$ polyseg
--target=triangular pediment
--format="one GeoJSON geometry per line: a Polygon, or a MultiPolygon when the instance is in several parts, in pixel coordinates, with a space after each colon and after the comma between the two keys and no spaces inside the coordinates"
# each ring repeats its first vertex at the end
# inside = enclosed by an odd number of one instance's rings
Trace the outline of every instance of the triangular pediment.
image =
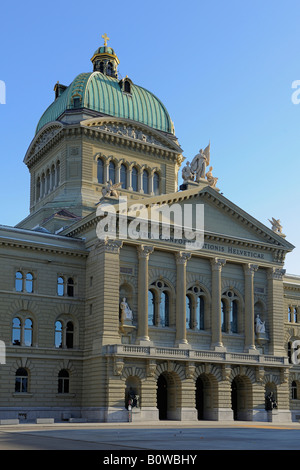
{"type": "MultiPolygon", "coordinates": [[[[141,216],[139,210],[145,210],[143,218],[147,217],[150,222],[151,210],[154,206],[161,207],[165,206],[171,208],[174,204],[182,208],[182,215],[186,209],[184,205],[192,206],[193,214],[197,205],[204,207],[204,221],[203,225],[204,239],[203,251],[210,255],[214,255],[245,259],[248,263],[257,260],[268,263],[282,263],[287,252],[293,251],[294,246],[285,239],[244,211],[208,185],[202,189],[196,188],[169,194],[135,200],[127,200],[126,205],[120,206],[117,199],[104,198],[99,204],[99,206],[104,203],[113,204],[117,214],[129,214],[132,218],[141,216]]],[[[68,234],[72,236],[77,236],[85,230],[84,225],[88,228],[92,219],[96,220],[100,217],[98,211],[79,222],[72,227],[68,234]]],[[[156,240],[146,240],[155,243],[180,247],[178,241],[174,239],[175,231],[171,232],[170,240],[163,238],[156,240]]],[[[192,230],[196,229],[193,223],[192,230]]],[[[181,246],[186,249],[186,244],[181,246]]]]}
{"type": "Polygon", "coordinates": [[[279,262],[283,261],[286,253],[293,250],[294,246],[286,240],[284,236],[279,235],[226,198],[208,185],[200,190],[196,188],[190,190],[182,191],[172,194],[162,195],[145,200],[141,199],[131,204],[137,207],[144,203],[148,207],[157,204],[172,206],[174,204],[178,204],[182,206],[186,204],[198,205],[203,205],[204,211],[204,241],[206,250],[216,252],[237,256],[243,256],[251,258],[260,258],[266,261],[275,261],[279,262]]]}

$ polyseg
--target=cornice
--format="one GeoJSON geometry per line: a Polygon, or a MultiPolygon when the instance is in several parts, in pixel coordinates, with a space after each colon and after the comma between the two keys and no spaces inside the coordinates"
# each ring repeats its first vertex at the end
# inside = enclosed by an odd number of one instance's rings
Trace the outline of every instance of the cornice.
{"type": "MultiPolygon", "coordinates": [[[[80,240],[76,240],[63,237],[62,242],[67,243],[71,246],[65,246],[53,243],[51,244],[49,239],[49,235],[39,234],[41,240],[30,239],[28,236],[27,239],[16,236],[18,231],[18,228],[15,232],[11,229],[12,235],[8,234],[0,237],[0,246],[5,247],[16,248],[24,250],[48,253],[65,255],[75,257],[84,258],[88,256],[88,251],[83,248],[76,247],[76,244],[80,243],[80,244],[84,243],[80,240]]],[[[35,236],[38,234],[33,231],[31,235],[35,236]]]]}
{"type": "Polygon", "coordinates": [[[80,123],[74,124],[64,124],[58,121],[51,122],[42,128],[32,141],[27,151],[23,162],[30,168],[46,153],[65,137],[83,137],[91,138],[100,142],[106,143],[143,153],[150,156],[156,156],[168,160],[177,161],[180,165],[183,160],[182,154],[182,150],[177,144],[160,132],[140,123],[126,119],[120,119],[109,117],[98,117],[81,121],[80,123]],[[120,123],[120,129],[127,125],[144,132],[144,135],[152,136],[153,143],[114,132],[113,132],[100,127],[106,124],[112,124],[116,126],[120,123]]]}

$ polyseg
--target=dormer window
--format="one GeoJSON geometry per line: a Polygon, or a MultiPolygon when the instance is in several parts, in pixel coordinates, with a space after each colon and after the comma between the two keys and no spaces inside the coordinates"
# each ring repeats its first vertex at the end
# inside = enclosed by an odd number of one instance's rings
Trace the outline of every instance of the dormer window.
{"type": "Polygon", "coordinates": [[[74,108],[80,108],[80,98],[74,98],[73,103],[74,108]]]}
{"type": "Polygon", "coordinates": [[[124,92],[127,93],[131,94],[131,86],[129,81],[127,80],[125,80],[124,85],[124,92]]]}

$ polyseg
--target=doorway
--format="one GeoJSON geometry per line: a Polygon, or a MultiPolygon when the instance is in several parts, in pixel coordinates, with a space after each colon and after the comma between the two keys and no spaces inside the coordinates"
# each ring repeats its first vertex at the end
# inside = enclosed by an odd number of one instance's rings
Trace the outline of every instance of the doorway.
{"type": "Polygon", "coordinates": [[[163,374],[161,374],[158,379],[157,384],[157,405],[159,412],[159,419],[162,420],[167,420],[168,400],[168,384],[166,379],[163,374]]]}

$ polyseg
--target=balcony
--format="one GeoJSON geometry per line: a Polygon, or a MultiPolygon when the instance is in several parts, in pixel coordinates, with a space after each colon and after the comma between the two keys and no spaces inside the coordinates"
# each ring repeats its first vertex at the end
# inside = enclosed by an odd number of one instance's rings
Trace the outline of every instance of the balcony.
{"type": "Polygon", "coordinates": [[[267,366],[285,367],[289,365],[287,357],[257,354],[241,353],[221,351],[198,350],[150,346],[145,346],[122,344],[110,345],[106,346],[106,354],[110,356],[129,358],[144,358],[160,360],[181,360],[195,362],[195,361],[204,362],[240,364],[267,366]]]}

